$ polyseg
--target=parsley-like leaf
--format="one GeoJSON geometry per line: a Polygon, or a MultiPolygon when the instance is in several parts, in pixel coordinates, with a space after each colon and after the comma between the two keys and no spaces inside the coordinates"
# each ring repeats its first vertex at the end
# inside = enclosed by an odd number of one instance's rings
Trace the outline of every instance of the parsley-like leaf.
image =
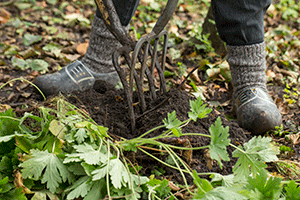
{"type": "Polygon", "coordinates": [[[29,178],[35,180],[39,180],[42,176],[41,182],[43,183],[47,183],[47,188],[49,188],[50,192],[54,193],[59,186],[60,183],[65,182],[68,180],[69,183],[73,182],[73,178],[72,174],[68,171],[66,167],[56,155],[47,151],[31,150],[31,158],[30,158],[22,163],[21,166],[23,168],[22,172],[23,178],[29,178]]]}
{"type": "Polygon", "coordinates": [[[221,160],[228,161],[230,160],[227,153],[226,148],[229,144],[230,143],[230,139],[228,139],[229,135],[229,127],[224,127],[222,126],[222,122],[220,117],[218,117],[215,123],[215,125],[211,125],[211,126],[209,129],[209,131],[211,135],[211,142],[209,146],[210,152],[210,157],[213,159],[217,160],[222,170],[222,168],[223,164],[222,164],[221,160]]]}
{"type": "Polygon", "coordinates": [[[180,137],[182,134],[181,129],[178,127],[181,123],[182,122],[178,119],[177,119],[176,115],[176,111],[171,112],[173,113],[168,113],[167,117],[168,118],[163,120],[163,121],[166,126],[167,129],[171,130],[176,137],[180,137]]]}
{"type": "Polygon", "coordinates": [[[267,173],[263,170],[262,170],[258,173],[254,174],[254,176],[250,176],[248,179],[248,183],[247,188],[248,189],[253,193],[250,194],[250,198],[252,195],[252,199],[256,199],[258,197],[263,200],[264,199],[278,199],[281,193],[282,187],[281,188],[281,183],[282,179],[277,177],[268,177],[267,173]]]}
{"type": "Polygon", "coordinates": [[[234,200],[244,200],[248,199],[248,198],[242,195],[235,191],[231,188],[220,186],[222,187],[217,187],[207,192],[202,194],[198,194],[194,195],[194,199],[209,200],[223,200],[227,199],[234,200]]]}
{"type": "Polygon", "coordinates": [[[109,165],[104,166],[99,169],[94,170],[92,173],[93,177],[93,181],[102,179],[107,173],[110,175],[111,181],[113,185],[116,189],[120,189],[122,187],[122,183],[125,186],[130,181],[128,172],[125,167],[123,163],[118,159],[112,159],[111,161],[110,159],[109,165]]]}
{"type": "Polygon", "coordinates": [[[83,142],[84,142],[85,138],[89,137],[88,136],[88,135],[85,128],[79,128],[74,136],[75,136],[76,140],[79,144],[83,142]]]}
{"type": "Polygon", "coordinates": [[[66,156],[68,156],[64,159],[64,163],[74,162],[78,162],[82,160],[84,160],[87,164],[92,165],[99,165],[107,160],[107,155],[106,155],[99,151],[94,149],[92,146],[86,143],[85,144],[79,145],[74,145],[74,147],[78,153],[67,154],[66,156]]]}
{"type": "Polygon", "coordinates": [[[254,175],[255,174],[261,171],[261,169],[266,167],[267,165],[263,162],[269,162],[278,160],[277,155],[276,157],[277,152],[274,148],[274,146],[270,143],[271,139],[272,138],[266,137],[262,138],[261,136],[257,137],[253,137],[251,140],[244,144],[244,146],[239,146],[232,154],[233,157],[238,157],[238,159],[233,169],[234,174],[235,174],[237,179],[240,180],[244,179],[244,178],[249,176],[250,172],[249,166],[251,167],[251,171],[254,175]]]}
{"type": "Polygon", "coordinates": [[[203,103],[202,99],[199,97],[194,101],[190,101],[191,112],[188,112],[188,116],[194,121],[196,121],[198,117],[199,118],[206,118],[208,114],[212,111],[212,109],[205,107],[207,106],[206,104],[202,105],[203,103]]]}
{"type": "Polygon", "coordinates": [[[176,127],[181,124],[181,121],[176,118],[176,111],[171,112],[173,113],[168,113],[167,115],[167,119],[164,119],[163,121],[166,126],[167,129],[171,129],[175,127],[176,127]]]}
{"type": "Polygon", "coordinates": [[[293,200],[300,200],[300,187],[296,184],[294,180],[293,180],[289,182],[284,188],[286,192],[286,199],[293,200]]]}

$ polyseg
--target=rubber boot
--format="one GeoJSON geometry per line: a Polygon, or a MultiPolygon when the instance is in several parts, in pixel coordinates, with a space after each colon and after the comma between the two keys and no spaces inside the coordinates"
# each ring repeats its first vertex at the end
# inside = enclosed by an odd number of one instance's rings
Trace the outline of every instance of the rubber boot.
{"type": "Polygon", "coordinates": [[[119,77],[113,66],[112,61],[112,55],[115,50],[121,47],[121,45],[110,32],[106,27],[103,21],[95,15],[92,25],[92,29],[90,35],[89,46],[86,53],[81,60],[76,60],[57,72],[52,74],[43,75],[38,77],[34,80],[34,84],[36,84],[46,96],[52,95],[56,94],[60,92],[65,93],[71,93],[75,91],[83,91],[93,87],[96,80],[103,80],[114,85],[118,84],[119,77]]]}
{"type": "Polygon", "coordinates": [[[265,49],[265,43],[242,46],[227,46],[228,54],[227,60],[230,66],[232,78],[233,92],[233,104],[239,126],[255,134],[262,134],[268,131],[275,129],[275,126],[280,126],[282,119],[281,115],[277,107],[268,93],[266,85],[265,72],[266,68],[265,49]]]}

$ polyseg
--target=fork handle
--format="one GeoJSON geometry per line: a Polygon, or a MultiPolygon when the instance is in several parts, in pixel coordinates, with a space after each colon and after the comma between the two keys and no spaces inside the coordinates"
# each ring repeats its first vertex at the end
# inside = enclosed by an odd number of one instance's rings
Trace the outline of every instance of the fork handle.
{"type": "Polygon", "coordinates": [[[168,0],[167,4],[162,14],[159,18],[154,27],[152,31],[153,32],[156,34],[158,34],[162,31],[173,15],[177,6],[179,0],[168,0]]]}

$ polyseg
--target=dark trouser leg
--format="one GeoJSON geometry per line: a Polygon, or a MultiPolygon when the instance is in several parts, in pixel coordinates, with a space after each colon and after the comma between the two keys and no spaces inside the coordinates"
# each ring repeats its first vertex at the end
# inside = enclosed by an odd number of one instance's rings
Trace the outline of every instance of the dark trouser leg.
{"type": "MultiPolygon", "coordinates": [[[[139,1],[141,0],[113,0],[113,2],[115,6],[117,12],[121,22],[123,26],[127,26],[130,22],[139,4],[139,1]]],[[[96,11],[96,16],[101,17],[98,7],[96,11]]]]}
{"type": "Polygon", "coordinates": [[[217,29],[222,40],[227,43],[227,47],[228,53],[227,60],[230,65],[233,89],[233,103],[239,125],[244,128],[256,134],[260,134],[275,128],[281,124],[281,116],[276,106],[267,92],[265,74],[266,65],[265,54],[264,31],[264,15],[268,7],[271,3],[271,0],[212,0],[212,7],[214,12],[217,29]]]}
{"type": "Polygon", "coordinates": [[[228,45],[235,46],[248,45],[262,43],[264,40],[264,16],[266,11],[270,4],[271,4],[272,0],[212,0],[212,5],[214,13],[217,28],[222,39],[228,45]]]}

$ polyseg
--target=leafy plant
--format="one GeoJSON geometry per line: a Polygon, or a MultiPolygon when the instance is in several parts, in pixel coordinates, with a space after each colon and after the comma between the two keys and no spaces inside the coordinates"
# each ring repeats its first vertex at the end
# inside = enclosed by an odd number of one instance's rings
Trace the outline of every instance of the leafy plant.
{"type": "Polygon", "coordinates": [[[212,46],[212,42],[208,39],[210,34],[206,34],[204,36],[202,33],[202,25],[200,24],[196,25],[195,25],[193,29],[189,33],[189,35],[193,38],[190,42],[190,45],[194,47],[195,47],[196,50],[199,51],[201,50],[205,52],[205,53],[214,52],[214,48],[212,46]]]}
{"type": "MultiPolygon", "coordinates": [[[[23,150],[22,162],[14,164],[13,168],[21,167],[21,174],[24,179],[22,183],[27,191],[34,192],[34,196],[46,196],[53,195],[57,198],[70,199],[82,198],[87,199],[100,199],[106,197],[122,197],[126,199],[140,199],[146,196],[153,199],[166,198],[174,198],[167,180],[160,180],[139,175],[131,172],[135,167],[128,164],[124,156],[124,151],[140,151],[168,167],[178,170],[182,176],[186,190],[197,199],[235,199],[276,198],[282,195],[282,182],[280,178],[268,177],[265,162],[277,161],[276,153],[279,152],[270,144],[271,138],[254,137],[248,142],[237,147],[229,142],[229,127],[223,127],[221,118],[217,119],[215,123],[209,129],[210,135],[198,133],[183,133],[181,129],[190,122],[207,117],[211,110],[199,98],[194,101],[190,101],[191,110],[188,114],[189,118],[184,121],[177,120],[175,111],[171,113],[163,120],[164,124],[153,129],[136,138],[128,140],[123,138],[119,141],[113,141],[107,133],[107,128],[96,124],[73,106],[61,99],[57,99],[57,110],[40,107],[40,117],[27,113],[20,119],[15,118],[10,111],[0,118],[0,123],[8,123],[4,120],[8,120],[16,127],[0,137],[1,144],[7,145],[14,138],[17,142],[12,149],[13,153],[23,150]],[[173,150],[178,149],[185,151],[200,149],[209,149],[211,159],[216,160],[222,168],[222,162],[230,160],[227,151],[228,146],[235,148],[232,156],[238,158],[233,170],[233,175],[225,176],[215,173],[199,173],[192,171],[187,163],[173,150]],[[207,137],[211,139],[210,145],[199,147],[181,147],[164,143],[165,139],[189,135],[195,135],[201,137],[207,137]],[[152,150],[167,151],[169,161],[167,162],[146,151],[148,145],[152,150]],[[191,190],[185,174],[190,174],[194,181],[197,190],[191,190]],[[167,128],[160,135],[150,138],[146,137],[151,131],[167,128]],[[211,175],[212,181],[198,177],[203,175],[211,175]],[[30,126],[24,124],[30,120],[30,126]]],[[[289,196],[291,191],[295,189],[291,183],[285,191],[289,196]]],[[[4,156],[0,166],[4,166],[6,158],[4,156]]],[[[8,191],[15,192],[20,192],[13,187],[8,191]]],[[[8,178],[2,177],[3,183],[7,183],[8,178]]],[[[14,193],[16,196],[20,194],[24,197],[23,193],[14,193]]],[[[12,126],[6,125],[8,129],[12,126]]]]}

